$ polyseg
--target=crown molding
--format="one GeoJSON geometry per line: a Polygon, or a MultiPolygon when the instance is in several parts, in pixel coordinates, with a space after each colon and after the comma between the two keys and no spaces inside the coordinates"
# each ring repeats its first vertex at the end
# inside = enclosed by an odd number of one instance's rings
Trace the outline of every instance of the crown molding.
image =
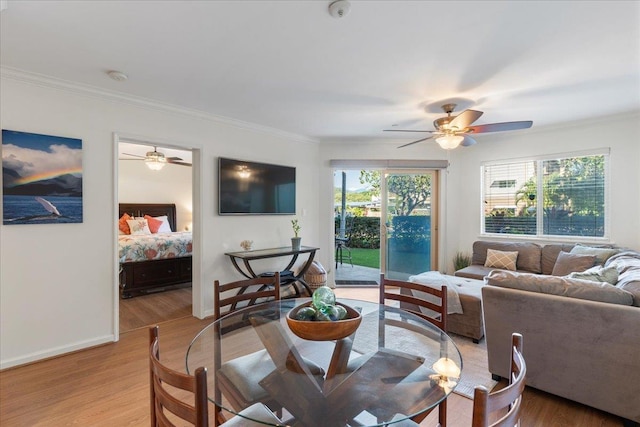
{"type": "Polygon", "coordinates": [[[10,67],[0,66],[0,78],[41,87],[50,88],[76,94],[114,102],[118,102],[138,107],[205,120],[228,126],[272,136],[308,143],[318,143],[319,140],[269,127],[213,114],[202,111],[171,104],[147,98],[134,96],[115,91],[111,91],[96,87],[53,77],[37,73],[30,72],[10,67]]]}

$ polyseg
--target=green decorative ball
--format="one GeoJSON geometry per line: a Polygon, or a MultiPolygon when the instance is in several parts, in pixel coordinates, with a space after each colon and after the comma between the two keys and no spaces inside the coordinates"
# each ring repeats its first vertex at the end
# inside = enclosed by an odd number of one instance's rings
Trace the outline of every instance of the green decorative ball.
{"type": "Polygon", "coordinates": [[[316,309],[320,309],[324,306],[331,306],[335,305],[336,301],[335,295],[332,289],[326,286],[321,286],[315,290],[312,296],[313,305],[316,309]]]}
{"type": "Polygon", "coordinates": [[[317,314],[316,310],[312,307],[302,307],[296,314],[296,320],[307,321],[312,321],[316,319],[316,314],[317,314]]]}

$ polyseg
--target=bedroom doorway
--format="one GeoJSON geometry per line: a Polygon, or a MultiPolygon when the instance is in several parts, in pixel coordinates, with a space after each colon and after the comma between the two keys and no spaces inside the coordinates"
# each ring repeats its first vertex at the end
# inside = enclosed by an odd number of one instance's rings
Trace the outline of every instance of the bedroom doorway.
{"type": "MultiPolygon", "coordinates": [[[[193,150],[121,137],[117,141],[118,158],[117,165],[117,205],[166,206],[174,205],[174,217],[170,227],[173,234],[182,239],[190,236],[194,228],[194,219],[193,150]],[[164,156],[165,160],[159,168],[155,162],[157,156],[164,156]]],[[[122,333],[169,320],[192,316],[193,294],[191,281],[192,263],[182,259],[175,267],[160,265],[165,261],[170,263],[174,261],[160,259],[136,263],[135,267],[126,271],[127,275],[120,274],[119,282],[137,280],[143,277],[145,292],[134,292],[132,298],[122,298],[118,291],[118,332],[122,333]],[[166,273],[158,268],[163,268],[172,272],[177,270],[180,277],[177,281],[182,283],[166,285],[166,273]]],[[[150,246],[145,246],[137,252],[144,252],[143,257],[153,258],[154,251],[158,252],[158,256],[164,256],[150,246]]],[[[129,214],[140,218],[144,217],[143,208],[129,214]]],[[[163,220],[159,213],[148,215],[157,220],[163,220]]],[[[182,257],[187,251],[183,251],[170,256],[182,257]]],[[[119,213],[116,223],[122,217],[119,213]]],[[[189,243],[189,249],[196,246],[189,243]]],[[[156,228],[157,233],[164,231],[156,228]]]]}

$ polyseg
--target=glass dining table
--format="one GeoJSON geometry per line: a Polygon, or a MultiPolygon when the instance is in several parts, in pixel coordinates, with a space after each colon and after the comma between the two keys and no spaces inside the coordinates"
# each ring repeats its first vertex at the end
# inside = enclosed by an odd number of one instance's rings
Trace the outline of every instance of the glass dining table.
{"type": "Polygon", "coordinates": [[[310,298],[299,298],[257,304],[235,312],[205,327],[192,341],[186,353],[186,372],[193,373],[197,367],[206,367],[208,372],[208,397],[212,402],[235,415],[243,409],[230,405],[216,383],[217,371],[225,364],[256,352],[267,352],[273,364],[273,370],[263,377],[257,379],[259,387],[267,391],[270,402],[277,402],[283,421],[282,425],[317,427],[368,426],[382,426],[418,415],[435,407],[451,393],[459,380],[463,364],[460,353],[453,341],[445,332],[418,316],[398,308],[365,301],[339,298],[337,301],[360,312],[362,320],[353,334],[345,338],[328,341],[314,341],[301,338],[293,333],[286,322],[287,313],[298,306],[308,302],[310,298]],[[305,361],[309,361],[322,368],[322,375],[310,371],[305,361]]]}

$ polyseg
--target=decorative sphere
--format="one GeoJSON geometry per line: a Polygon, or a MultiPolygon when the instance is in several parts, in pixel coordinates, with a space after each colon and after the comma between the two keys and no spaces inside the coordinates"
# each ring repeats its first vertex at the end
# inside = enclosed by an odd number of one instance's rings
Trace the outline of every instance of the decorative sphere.
{"type": "Polygon", "coordinates": [[[326,286],[321,286],[315,290],[312,296],[313,305],[318,309],[320,309],[325,306],[334,306],[336,302],[335,294],[332,289],[326,286]]]}
{"type": "Polygon", "coordinates": [[[340,305],[335,305],[337,306],[334,306],[337,312],[338,316],[337,315],[337,320],[341,320],[344,319],[347,315],[347,311],[344,307],[340,305]]]}
{"type": "Polygon", "coordinates": [[[322,307],[317,310],[316,318],[319,320],[330,321],[334,321],[339,320],[339,313],[335,305],[327,305],[322,307]]]}
{"type": "Polygon", "coordinates": [[[316,310],[312,307],[308,306],[310,307],[304,307],[297,312],[296,315],[296,320],[308,321],[312,321],[315,320],[316,316],[316,310]]]}

